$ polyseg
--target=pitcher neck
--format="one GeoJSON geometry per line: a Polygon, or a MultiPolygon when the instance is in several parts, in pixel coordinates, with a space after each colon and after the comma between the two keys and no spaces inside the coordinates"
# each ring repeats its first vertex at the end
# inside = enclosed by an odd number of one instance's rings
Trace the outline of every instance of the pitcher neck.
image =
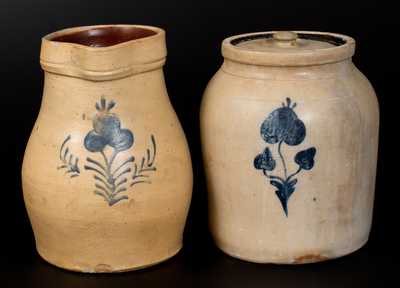
{"type": "Polygon", "coordinates": [[[42,40],[40,60],[42,68],[47,72],[80,78],[95,81],[103,81],[116,79],[161,68],[164,65],[167,53],[165,41],[165,31],[157,27],[137,25],[97,25],[65,29],[45,36],[42,40]]]}

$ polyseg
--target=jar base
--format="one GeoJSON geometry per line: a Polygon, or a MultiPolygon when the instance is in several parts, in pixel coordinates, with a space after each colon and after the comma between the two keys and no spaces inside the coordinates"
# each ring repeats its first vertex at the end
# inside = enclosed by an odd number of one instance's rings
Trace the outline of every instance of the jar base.
{"type": "Polygon", "coordinates": [[[75,272],[95,274],[104,273],[122,273],[127,272],[144,269],[153,266],[157,265],[166,261],[170,259],[178,254],[182,248],[181,244],[178,249],[172,253],[171,253],[166,257],[161,258],[158,260],[147,264],[135,266],[126,265],[126,267],[121,267],[113,268],[112,266],[105,264],[99,264],[93,267],[86,266],[84,267],[80,267],[76,265],[70,266],[67,264],[62,264],[56,260],[50,259],[47,257],[37,249],[36,250],[41,258],[50,264],[58,268],[59,268],[75,272]]]}
{"type": "Polygon", "coordinates": [[[226,246],[224,247],[215,242],[215,245],[223,252],[229,256],[236,258],[243,261],[255,263],[260,264],[269,264],[288,265],[292,265],[309,264],[327,261],[336,259],[353,253],[360,249],[368,242],[368,237],[367,239],[354,246],[350,249],[341,253],[328,255],[312,254],[306,254],[302,256],[294,257],[289,259],[287,258],[282,258],[281,260],[257,259],[239,253],[235,253],[233,250],[226,246]]]}

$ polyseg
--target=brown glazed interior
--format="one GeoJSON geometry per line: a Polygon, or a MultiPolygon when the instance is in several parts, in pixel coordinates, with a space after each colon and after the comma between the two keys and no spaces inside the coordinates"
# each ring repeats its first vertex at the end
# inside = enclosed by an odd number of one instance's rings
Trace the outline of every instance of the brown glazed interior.
{"type": "Polygon", "coordinates": [[[63,42],[72,43],[83,45],[91,47],[106,47],[118,44],[129,41],[147,37],[157,34],[157,32],[149,29],[137,27],[104,27],[94,28],[90,29],[63,35],[52,38],[51,41],[63,42]]]}

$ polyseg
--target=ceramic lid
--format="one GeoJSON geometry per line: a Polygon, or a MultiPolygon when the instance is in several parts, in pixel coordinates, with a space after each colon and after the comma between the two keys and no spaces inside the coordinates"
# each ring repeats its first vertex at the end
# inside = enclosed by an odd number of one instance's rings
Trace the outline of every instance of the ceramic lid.
{"type": "Polygon", "coordinates": [[[222,44],[222,53],[225,58],[237,62],[249,64],[271,66],[298,66],[317,65],[342,61],[353,56],[355,48],[355,42],[353,38],[344,35],[331,33],[321,32],[293,31],[271,31],[238,35],[225,39],[222,44]]]}

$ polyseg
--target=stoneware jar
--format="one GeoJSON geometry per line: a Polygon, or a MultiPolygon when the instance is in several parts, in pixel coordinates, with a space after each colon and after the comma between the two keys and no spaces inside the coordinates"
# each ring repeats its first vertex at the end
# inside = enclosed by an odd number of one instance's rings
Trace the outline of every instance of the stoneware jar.
{"type": "Polygon", "coordinates": [[[247,34],[227,38],[222,42],[223,65],[209,83],[204,95],[201,111],[201,132],[205,165],[209,194],[210,227],[217,246],[228,254],[241,259],[262,263],[286,263],[290,264],[315,262],[342,256],[359,249],[368,239],[372,216],[377,155],[379,111],[376,96],[369,82],[354,65],[351,58],[355,50],[355,42],[352,38],[338,34],[315,32],[290,32],[281,31],[247,34]]]}
{"type": "Polygon", "coordinates": [[[162,68],[166,58],[165,33],[161,28],[132,25],[112,25],[71,28],[53,33],[43,37],[40,60],[45,73],[44,93],[41,108],[26,149],[22,171],[24,199],[34,233],[38,252],[47,261],[57,266],[71,270],[86,272],[116,272],[146,267],[170,258],[178,252],[182,245],[182,235],[191,197],[192,183],[191,161],[185,136],[167,95],[162,68]]]}

